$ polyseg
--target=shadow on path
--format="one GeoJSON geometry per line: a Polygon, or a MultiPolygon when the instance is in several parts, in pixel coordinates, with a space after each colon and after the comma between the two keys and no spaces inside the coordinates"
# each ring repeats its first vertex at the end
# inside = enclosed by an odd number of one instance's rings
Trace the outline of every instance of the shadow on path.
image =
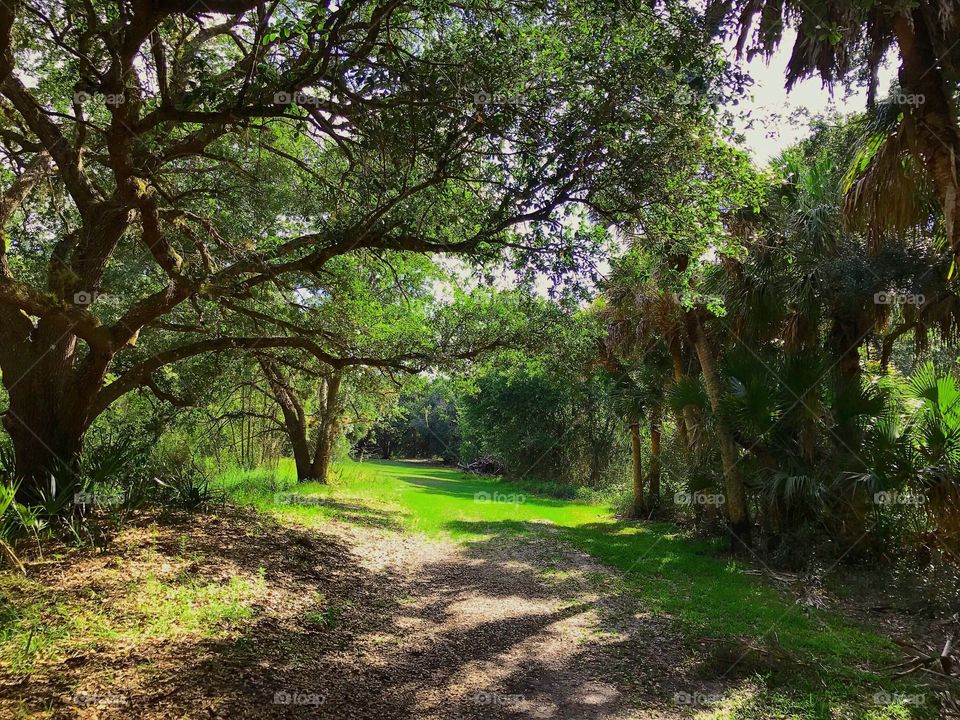
{"type": "MultiPolygon", "coordinates": [[[[555,531],[525,523],[484,523],[488,536],[463,546],[385,531],[395,520],[381,512],[377,522],[354,527],[334,523],[319,530],[283,526],[262,517],[191,518],[160,530],[152,546],[162,560],[182,555],[184,535],[197,558],[189,565],[190,576],[208,582],[262,576],[266,585],[249,621],[214,638],[193,637],[140,645],[132,650],[108,645],[80,662],[53,668],[42,678],[0,692],[0,701],[13,693],[26,709],[55,718],[310,718],[390,720],[470,720],[512,718],[583,720],[685,717],[690,711],[673,703],[673,693],[722,691],[695,678],[697,662],[668,620],[645,614],[632,597],[623,594],[618,575],[558,540],[555,531]],[[92,676],[107,678],[124,704],[81,706],[62,702],[62,697],[87,687],[92,676]]],[[[364,507],[331,500],[331,508],[370,515],[364,507]]]]}

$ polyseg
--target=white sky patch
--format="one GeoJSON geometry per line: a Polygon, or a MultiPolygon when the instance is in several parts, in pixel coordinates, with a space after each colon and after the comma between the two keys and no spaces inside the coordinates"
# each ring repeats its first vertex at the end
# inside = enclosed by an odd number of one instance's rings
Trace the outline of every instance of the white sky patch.
{"type": "Polygon", "coordinates": [[[463,259],[453,255],[435,254],[432,260],[449,276],[432,280],[432,295],[440,303],[449,304],[453,302],[455,291],[459,289],[469,292],[476,288],[478,284],[468,265],[463,259]]]}
{"type": "MultiPolygon", "coordinates": [[[[844,115],[861,112],[866,108],[866,87],[854,87],[849,93],[840,85],[835,86],[833,93],[823,86],[818,76],[797,82],[788,94],[785,88],[786,70],[796,34],[794,30],[787,30],[779,47],[768,63],[763,57],[757,56],[750,62],[740,64],[754,80],[747,97],[731,110],[751,113],[750,117],[739,117],[735,126],[746,137],[742,147],[748,151],[758,165],[764,165],[771,159],[809,134],[809,119],[821,114],[836,112],[844,115]]],[[[896,75],[896,64],[888,57],[879,74],[878,97],[883,97],[896,75]]],[[[728,44],[732,58],[734,41],[728,44]]]]}

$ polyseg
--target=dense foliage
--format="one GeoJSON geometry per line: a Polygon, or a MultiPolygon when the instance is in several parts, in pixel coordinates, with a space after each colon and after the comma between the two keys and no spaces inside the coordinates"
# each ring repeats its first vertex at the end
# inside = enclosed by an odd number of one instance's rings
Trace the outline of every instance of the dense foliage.
{"type": "Polygon", "coordinates": [[[733,548],[791,562],[827,545],[837,558],[909,548],[928,566],[960,556],[960,438],[956,191],[955,48],[943,51],[936,71],[916,73],[916,64],[951,37],[956,13],[937,24],[926,8],[879,3],[871,12],[765,3],[713,3],[703,13],[682,4],[431,3],[425,6],[224,0],[188,10],[179,3],[13,3],[0,9],[0,176],[4,189],[0,212],[0,353],[4,538],[87,519],[84,493],[127,493],[131,510],[152,498],[197,508],[214,500],[205,479],[215,465],[271,466],[292,455],[299,479],[325,482],[336,455],[434,458],[511,478],[626,491],[623,512],[635,519],[667,514],[728,535],[733,548]],[[880,51],[900,47],[901,80],[884,99],[871,79],[867,114],[816,121],[809,137],[761,169],[733,146],[724,105],[740,93],[743,79],[725,60],[717,37],[736,28],[750,52],[769,52],[781,41],[782,19],[800,30],[788,81],[818,73],[826,80],[875,75],[880,51]],[[811,31],[820,10],[838,27],[811,31]]]}

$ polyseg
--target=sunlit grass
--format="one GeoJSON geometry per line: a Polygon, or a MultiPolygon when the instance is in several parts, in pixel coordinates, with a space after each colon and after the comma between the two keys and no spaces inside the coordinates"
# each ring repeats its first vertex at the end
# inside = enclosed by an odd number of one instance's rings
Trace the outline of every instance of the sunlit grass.
{"type": "Polygon", "coordinates": [[[171,638],[182,635],[200,634],[212,637],[223,629],[223,625],[236,625],[252,616],[251,600],[261,595],[267,586],[262,572],[253,580],[234,576],[224,583],[203,582],[195,580],[184,582],[169,582],[150,575],[130,589],[130,598],[135,612],[134,616],[139,618],[138,630],[144,637],[171,638]]]}
{"type": "Polygon", "coordinates": [[[419,533],[452,537],[478,537],[497,531],[496,524],[501,522],[543,520],[560,525],[599,521],[610,514],[608,507],[537,496],[506,482],[467,474],[423,463],[393,463],[385,461],[362,463],[347,461],[336,463],[329,485],[313,483],[296,484],[296,474],[292,462],[282,461],[275,474],[261,469],[249,471],[233,469],[220,476],[217,484],[227,491],[235,502],[252,505],[310,525],[332,518],[378,521],[419,533]],[[491,527],[471,527],[471,523],[491,524],[491,527]]]}
{"type": "Polygon", "coordinates": [[[15,674],[31,673],[38,663],[54,662],[69,655],[99,650],[111,644],[133,645],[151,639],[170,639],[190,635],[207,637],[217,635],[251,617],[253,602],[263,594],[266,584],[262,575],[249,579],[234,576],[223,582],[205,582],[195,578],[163,578],[151,573],[141,580],[122,583],[100,593],[91,590],[80,596],[67,596],[39,582],[19,575],[0,575],[0,670],[15,674]]]}

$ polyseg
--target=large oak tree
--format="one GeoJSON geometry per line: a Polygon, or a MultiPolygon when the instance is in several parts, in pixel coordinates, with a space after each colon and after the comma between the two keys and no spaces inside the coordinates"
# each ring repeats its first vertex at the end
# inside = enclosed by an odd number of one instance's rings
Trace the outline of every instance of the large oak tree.
{"type": "Polygon", "coordinates": [[[392,251],[449,252],[495,257],[504,251],[538,257],[544,269],[578,263],[579,235],[561,220],[572,203],[599,207],[599,187],[629,180],[635,198],[656,190],[671,166],[688,162],[688,137],[702,109],[682,92],[690,78],[715,78],[722,69],[713,48],[682,39],[694,19],[687,10],[649,12],[521,2],[407,4],[391,0],[343,2],[212,0],[199,3],[164,0],[35,1],[3,4],[0,16],[0,148],[4,234],[0,249],[0,370],[9,400],[2,422],[13,443],[23,499],[32,498],[52,471],[75,464],[91,421],[127,392],[153,384],[157,369],[202,353],[295,347],[324,362],[357,360],[334,355],[322,331],[306,334],[282,317],[270,319],[276,293],[295,307],[300,288],[316,280],[335,257],[392,251]],[[262,320],[257,333],[235,334],[236,317],[262,320]]]}

